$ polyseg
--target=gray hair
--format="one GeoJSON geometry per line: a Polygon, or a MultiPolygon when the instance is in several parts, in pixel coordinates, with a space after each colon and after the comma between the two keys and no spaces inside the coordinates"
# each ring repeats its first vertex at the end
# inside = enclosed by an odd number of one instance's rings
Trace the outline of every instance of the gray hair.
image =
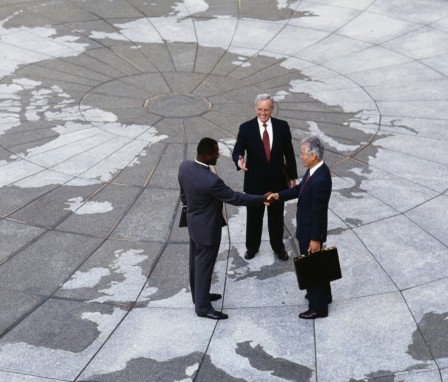
{"type": "Polygon", "coordinates": [[[308,146],[306,151],[308,155],[312,152],[314,152],[319,161],[321,161],[323,157],[324,151],[324,147],[320,140],[317,136],[310,136],[301,140],[301,145],[306,145],[308,146]]]}
{"type": "Polygon", "coordinates": [[[263,101],[270,100],[272,105],[272,109],[274,106],[274,101],[273,97],[269,94],[258,94],[255,99],[255,104],[256,106],[259,101],[263,101]]]}

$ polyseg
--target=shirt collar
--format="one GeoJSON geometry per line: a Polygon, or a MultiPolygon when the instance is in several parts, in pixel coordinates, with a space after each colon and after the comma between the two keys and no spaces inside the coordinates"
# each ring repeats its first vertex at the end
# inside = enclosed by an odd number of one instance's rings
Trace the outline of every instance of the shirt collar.
{"type": "MultiPolygon", "coordinates": [[[[257,121],[259,125],[259,127],[264,129],[263,124],[257,117],[257,121]]],[[[271,119],[270,117],[266,123],[267,127],[268,129],[271,125],[271,119]]]]}
{"type": "Polygon", "coordinates": [[[195,162],[199,164],[208,168],[209,168],[209,165],[206,164],[197,160],[196,158],[195,161],[195,162]]]}
{"type": "Polygon", "coordinates": [[[310,176],[312,176],[318,168],[322,166],[324,162],[323,161],[322,159],[320,162],[315,165],[315,166],[310,169],[310,176]]]}

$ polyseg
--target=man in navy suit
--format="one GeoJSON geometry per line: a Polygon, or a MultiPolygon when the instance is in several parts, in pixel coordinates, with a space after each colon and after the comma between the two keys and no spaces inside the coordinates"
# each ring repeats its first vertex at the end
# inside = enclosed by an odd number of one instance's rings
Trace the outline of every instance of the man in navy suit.
{"type": "MultiPolygon", "coordinates": [[[[319,138],[312,136],[302,140],[300,157],[307,170],[301,182],[295,187],[288,190],[272,194],[271,198],[284,202],[298,197],[296,217],[297,221],[296,236],[299,243],[300,253],[305,255],[308,251],[313,252],[320,251],[327,237],[328,209],[332,186],[331,174],[329,168],[323,161],[324,148],[319,138]]],[[[312,319],[328,316],[328,304],[332,302],[332,297],[330,283],[326,283],[315,287],[308,288],[306,296],[309,301],[309,309],[299,314],[301,319],[312,319]]]]}
{"type": "Polygon", "coordinates": [[[226,185],[220,177],[210,170],[210,165],[216,165],[219,154],[218,144],[213,138],[202,138],[197,147],[197,156],[195,161],[186,160],[182,162],[179,168],[178,179],[180,186],[180,195],[182,203],[187,206],[186,220],[190,238],[190,252],[189,271],[191,292],[197,316],[213,319],[225,319],[229,316],[213,308],[211,301],[222,297],[218,294],[210,294],[211,283],[214,265],[219,251],[223,221],[223,202],[234,205],[262,205],[267,196],[255,195],[249,195],[234,191],[226,185]]]}
{"type": "MultiPolygon", "coordinates": [[[[288,123],[282,120],[271,117],[275,103],[269,94],[261,94],[256,97],[255,102],[256,117],[244,123],[240,126],[232,157],[238,170],[244,170],[244,193],[262,195],[269,191],[276,192],[295,186],[298,177],[290,129],[288,123]]],[[[289,260],[283,241],[284,221],[284,202],[279,202],[270,206],[268,210],[268,228],[271,247],[281,260],[289,260]]],[[[261,243],[263,220],[265,209],[264,205],[247,207],[246,238],[246,248],[245,259],[252,259],[258,251],[261,243]]]]}

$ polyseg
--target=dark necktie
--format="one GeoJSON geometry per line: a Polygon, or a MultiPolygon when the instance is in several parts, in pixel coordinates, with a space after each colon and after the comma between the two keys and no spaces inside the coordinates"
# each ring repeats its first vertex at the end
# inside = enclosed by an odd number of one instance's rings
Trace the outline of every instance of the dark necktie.
{"type": "Polygon", "coordinates": [[[270,153],[271,155],[270,148],[270,144],[269,135],[267,131],[267,124],[263,124],[264,130],[262,139],[265,152],[268,163],[270,160],[270,153]]]}
{"type": "Polygon", "coordinates": [[[301,184],[300,190],[300,194],[302,193],[307,183],[310,178],[310,173],[308,170],[301,184]]]}

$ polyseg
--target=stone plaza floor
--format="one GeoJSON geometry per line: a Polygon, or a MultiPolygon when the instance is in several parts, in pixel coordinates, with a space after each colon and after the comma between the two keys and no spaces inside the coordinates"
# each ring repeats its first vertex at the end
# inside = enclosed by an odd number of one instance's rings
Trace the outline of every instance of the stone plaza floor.
{"type": "Polygon", "coordinates": [[[67,0],[1,0],[0,9],[0,382],[90,381],[233,382],[255,381],[344,382],[448,382],[448,76],[448,0],[67,0]],[[270,249],[266,226],[260,252],[252,261],[244,260],[246,208],[226,206],[227,218],[211,291],[224,294],[213,306],[229,314],[229,320],[215,321],[195,316],[188,281],[188,232],[178,226],[180,206],[177,172],[181,160],[194,158],[197,142],[206,135],[219,141],[221,156],[215,170],[234,189],[242,191],[243,177],[230,159],[240,123],[255,116],[253,100],[258,93],[271,93],[276,101],[274,115],[289,122],[301,178],[304,172],[299,156],[300,140],[311,133],[320,136],[326,148],[325,159],[332,172],[328,246],[338,246],[343,278],[333,283],[333,299],[327,319],[300,320],[296,314],[308,308],[302,291],[298,289],[291,258],[297,255],[294,236],[296,201],[288,202],[285,214],[285,243],[291,259],[281,263],[270,249]]]}

